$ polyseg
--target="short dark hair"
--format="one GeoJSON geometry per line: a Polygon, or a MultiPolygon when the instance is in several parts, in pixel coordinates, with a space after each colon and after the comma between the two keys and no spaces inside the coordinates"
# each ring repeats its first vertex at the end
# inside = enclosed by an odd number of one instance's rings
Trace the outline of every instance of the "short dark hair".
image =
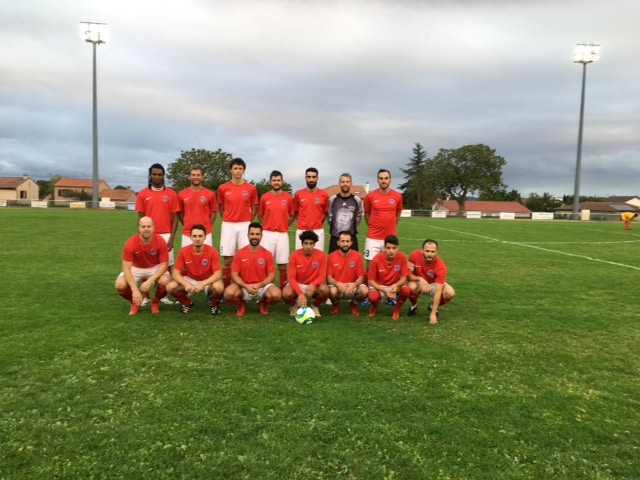
{"type": "Polygon", "coordinates": [[[206,228],[201,224],[196,224],[191,227],[190,231],[193,232],[193,230],[200,230],[204,232],[206,237],[206,228]]]}
{"type": "Polygon", "coordinates": [[[384,239],[384,243],[385,245],[388,243],[398,246],[399,246],[399,240],[397,236],[393,235],[389,235],[384,239]]]}
{"type": "Polygon", "coordinates": [[[152,170],[154,169],[158,169],[162,170],[163,175],[165,175],[165,169],[162,164],[158,163],[154,163],[149,167],[148,174],[148,187],[151,187],[152,183],[151,178],[152,170]]]}
{"type": "Polygon", "coordinates": [[[197,170],[201,172],[203,172],[203,170],[201,166],[197,165],[191,165],[189,170],[189,174],[190,173],[195,170],[197,170]]]}
{"type": "Polygon", "coordinates": [[[229,169],[233,168],[234,165],[238,165],[242,166],[246,171],[246,165],[245,161],[241,158],[233,158],[230,163],[229,165],[229,169]]]}
{"type": "Polygon", "coordinates": [[[435,244],[437,250],[438,248],[438,242],[435,240],[431,239],[427,238],[429,239],[424,240],[422,244],[422,248],[424,248],[425,245],[429,243],[435,244]]]}
{"type": "Polygon", "coordinates": [[[317,168],[313,167],[310,167],[305,170],[305,175],[310,172],[316,173],[317,174],[319,173],[317,168]]]}
{"type": "Polygon", "coordinates": [[[257,228],[261,230],[262,232],[262,225],[258,222],[251,222],[248,227],[248,232],[253,228],[257,228]]]}
{"type": "Polygon", "coordinates": [[[278,170],[273,170],[270,174],[270,179],[274,177],[281,177],[282,179],[283,175],[282,172],[278,170]]]}
{"type": "Polygon", "coordinates": [[[340,231],[338,234],[338,239],[343,235],[348,235],[351,239],[353,242],[353,234],[349,231],[340,231]]]}
{"type": "Polygon", "coordinates": [[[377,175],[378,177],[380,174],[381,173],[388,173],[391,178],[391,172],[387,169],[382,168],[378,170],[377,175]]]}
{"type": "Polygon", "coordinates": [[[307,240],[311,240],[315,243],[317,243],[319,239],[318,235],[313,231],[309,230],[307,230],[302,232],[299,236],[301,243],[303,243],[307,240]]]}

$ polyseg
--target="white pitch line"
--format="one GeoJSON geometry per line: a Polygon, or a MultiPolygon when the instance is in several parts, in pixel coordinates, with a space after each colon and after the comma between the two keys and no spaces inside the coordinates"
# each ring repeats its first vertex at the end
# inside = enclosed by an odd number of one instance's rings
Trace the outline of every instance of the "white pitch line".
{"type": "Polygon", "coordinates": [[[565,252],[546,248],[526,243],[505,241],[482,235],[439,227],[429,227],[460,234],[468,235],[495,242],[536,249],[550,253],[554,253],[558,254],[592,261],[636,270],[640,270],[640,267],[605,260],[592,257],[565,252]]]}

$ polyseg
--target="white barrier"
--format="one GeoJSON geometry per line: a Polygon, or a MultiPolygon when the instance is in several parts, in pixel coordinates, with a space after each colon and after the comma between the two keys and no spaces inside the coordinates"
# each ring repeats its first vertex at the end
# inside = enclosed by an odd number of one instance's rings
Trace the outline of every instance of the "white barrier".
{"type": "Polygon", "coordinates": [[[500,212],[499,218],[502,220],[515,220],[515,213],[513,212],[500,212]]]}
{"type": "Polygon", "coordinates": [[[554,218],[554,213],[552,212],[532,212],[531,217],[532,220],[553,220],[554,218]]]}

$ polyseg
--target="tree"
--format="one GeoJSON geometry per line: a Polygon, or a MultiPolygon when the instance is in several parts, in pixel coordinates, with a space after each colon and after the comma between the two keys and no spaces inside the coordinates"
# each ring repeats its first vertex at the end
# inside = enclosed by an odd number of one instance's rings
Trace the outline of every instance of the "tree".
{"type": "Polygon", "coordinates": [[[506,188],[502,179],[502,167],[507,164],[503,157],[496,155],[494,150],[485,145],[479,144],[465,146],[455,149],[442,149],[432,158],[427,160],[421,173],[423,185],[438,198],[449,198],[457,200],[460,206],[460,210],[464,210],[467,195],[472,192],[485,192],[498,191],[506,188]]]}
{"type": "MultiPolygon", "coordinates": [[[[270,181],[264,178],[258,182],[254,182],[252,179],[249,183],[253,184],[256,188],[258,192],[258,196],[261,197],[265,193],[271,190],[270,181]]],[[[292,194],[292,185],[283,181],[282,190],[292,194]]]]}
{"type": "Polygon", "coordinates": [[[406,169],[400,169],[405,176],[406,181],[398,187],[403,194],[403,199],[405,207],[411,209],[417,209],[430,208],[431,203],[425,205],[426,193],[422,184],[422,177],[420,173],[424,167],[427,155],[422,145],[417,141],[413,148],[413,155],[410,159],[406,169]]]}
{"type": "Polygon", "coordinates": [[[189,174],[191,166],[197,166],[201,167],[204,175],[204,186],[212,190],[217,190],[220,185],[229,179],[229,166],[230,162],[233,158],[232,154],[225,152],[219,149],[214,152],[203,149],[192,149],[189,151],[181,151],[180,157],[174,162],[168,164],[166,176],[173,188],[179,191],[189,186],[189,174]]]}
{"type": "Polygon", "coordinates": [[[556,209],[562,206],[562,201],[554,197],[546,192],[541,196],[535,193],[531,193],[525,204],[526,207],[535,212],[552,212],[556,209]]]}
{"type": "Polygon", "coordinates": [[[492,201],[514,201],[518,202],[522,204],[522,198],[520,194],[517,190],[513,189],[508,192],[505,187],[497,190],[484,191],[479,195],[479,200],[492,201]]]}
{"type": "Polygon", "coordinates": [[[39,193],[40,199],[43,199],[50,195],[53,197],[53,190],[54,186],[59,180],[63,178],[60,174],[53,174],[49,180],[37,180],[36,183],[39,187],[39,193]]]}
{"type": "Polygon", "coordinates": [[[129,190],[132,188],[129,186],[118,185],[114,187],[114,190],[129,190]]]}

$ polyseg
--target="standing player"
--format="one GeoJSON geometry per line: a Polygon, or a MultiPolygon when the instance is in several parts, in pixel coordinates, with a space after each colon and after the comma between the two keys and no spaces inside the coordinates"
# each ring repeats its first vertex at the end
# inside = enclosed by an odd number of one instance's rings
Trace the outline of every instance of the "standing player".
{"type": "Polygon", "coordinates": [[[273,170],[270,175],[271,191],[265,193],[261,196],[258,213],[258,217],[262,224],[262,236],[261,245],[268,249],[273,255],[278,266],[280,290],[287,283],[287,266],[289,258],[289,240],[288,229],[295,217],[292,195],[282,189],[283,183],[283,177],[281,171],[273,170]]]}
{"type": "Polygon", "coordinates": [[[167,244],[161,236],[154,233],[154,223],[151,218],[145,216],[138,219],[138,234],[129,238],[125,244],[122,257],[122,271],[115,281],[115,287],[118,294],[130,302],[129,315],[136,315],[144,299],[144,295],[149,293],[154,284],[156,285],[155,295],[151,304],[151,312],[155,314],[159,313],[159,302],[166,294],[166,285],[171,281],[167,270],[168,266],[168,253],[167,244]]]}
{"type": "Polygon", "coordinates": [[[328,211],[328,204],[329,198],[327,193],[323,190],[317,187],[318,177],[318,170],[313,167],[308,167],[305,172],[305,179],[307,187],[296,191],[294,197],[294,207],[297,223],[295,247],[297,249],[301,248],[300,234],[305,231],[313,231],[318,237],[315,248],[324,251],[324,237],[325,237],[323,225],[328,211]]]}
{"type": "Polygon", "coordinates": [[[438,243],[434,240],[428,239],[423,242],[421,250],[416,250],[411,253],[409,260],[409,281],[408,285],[411,290],[410,300],[411,306],[408,315],[413,316],[417,314],[418,304],[417,305],[419,295],[428,295],[432,298],[432,302],[429,306],[430,314],[430,323],[435,325],[438,321],[438,310],[439,306],[450,302],[455,295],[454,289],[446,282],[447,270],[446,264],[438,255],[438,243]]]}
{"type": "Polygon", "coordinates": [[[190,186],[180,191],[178,195],[180,208],[179,218],[183,226],[182,243],[182,247],[190,245],[192,241],[190,231],[192,226],[197,224],[204,225],[206,229],[205,245],[212,246],[212,227],[217,216],[218,207],[215,193],[203,186],[204,176],[201,166],[191,166],[189,176],[190,186]]]}
{"type": "Polygon", "coordinates": [[[324,252],[316,248],[318,237],[314,231],[305,231],[300,234],[299,239],[303,247],[296,250],[290,256],[288,277],[289,282],[284,288],[282,294],[283,301],[291,307],[290,314],[294,316],[297,308],[308,306],[308,298],[312,303],[312,307],[316,317],[320,317],[319,305],[329,297],[329,291],[325,281],[327,266],[327,259],[324,252]]]}
{"type": "Polygon", "coordinates": [[[367,297],[369,290],[365,282],[365,272],[363,259],[361,254],[351,248],[353,235],[348,231],[339,232],[338,241],[338,245],[339,249],[333,252],[328,255],[327,270],[327,281],[330,295],[330,299],[332,303],[331,314],[334,315],[339,313],[339,300],[342,298],[350,300],[350,310],[352,315],[357,317],[359,314],[357,303],[367,297]]]}
{"type": "Polygon", "coordinates": [[[281,301],[281,291],[273,282],[275,278],[275,264],[273,256],[270,251],[260,245],[263,233],[261,224],[254,222],[249,225],[247,233],[249,244],[241,249],[237,250],[232,262],[231,275],[232,283],[224,290],[224,298],[227,303],[238,305],[237,316],[241,317],[246,314],[247,302],[251,300],[258,300],[259,310],[262,315],[269,315],[268,305],[273,305],[281,301]]]}
{"type": "Polygon", "coordinates": [[[395,300],[395,304],[392,315],[392,320],[398,320],[400,317],[400,309],[410,294],[410,289],[406,284],[408,273],[408,268],[406,255],[399,251],[399,241],[397,237],[393,235],[388,235],[384,241],[384,251],[377,254],[370,263],[368,271],[368,279],[370,288],[368,296],[371,306],[368,316],[372,318],[376,314],[381,301],[385,296],[390,299],[395,300]]]}
{"type": "Polygon", "coordinates": [[[231,176],[231,180],[219,186],[218,193],[219,211],[222,218],[220,245],[220,252],[224,259],[223,278],[225,287],[230,284],[231,266],[235,252],[248,244],[247,231],[249,224],[256,215],[259,203],[257,190],[254,185],[243,179],[246,168],[246,164],[242,158],[234,158],[229,165],[231,176]]]}
{"type": "Polygon", "coordinates": [[[200,223],[190,226],[191,238],[191,244],[184,247],[179,251],[173,272],[173,279],[166,288],[182,305],[181,310],[182,314],[188,314],[194,306],[194,302],[190,300],[189,295],[203,292],[207,295],[212,315],[220,315],[219,304],[223,294],[224,287],[221,279],[222,275],[219,254],[215,248],[204,243],[206,236],[206,227],[200,223]]]}
{"type": "Polygon", "coordinates": [[[329,199],[328,213],[327,218],[330,229],[329,253],[339,249],[338,242],[340,233],[344,231],[350,232],[352,237],[352,244],[351,249],[358,251],[358,241],[357,236],[358,230],[363,214],[363,202],[359,197],[351,193],[352,181],[352,176],[348,173],[342,173],[339,179],[339,185],[340,191],[329,199]]]}

